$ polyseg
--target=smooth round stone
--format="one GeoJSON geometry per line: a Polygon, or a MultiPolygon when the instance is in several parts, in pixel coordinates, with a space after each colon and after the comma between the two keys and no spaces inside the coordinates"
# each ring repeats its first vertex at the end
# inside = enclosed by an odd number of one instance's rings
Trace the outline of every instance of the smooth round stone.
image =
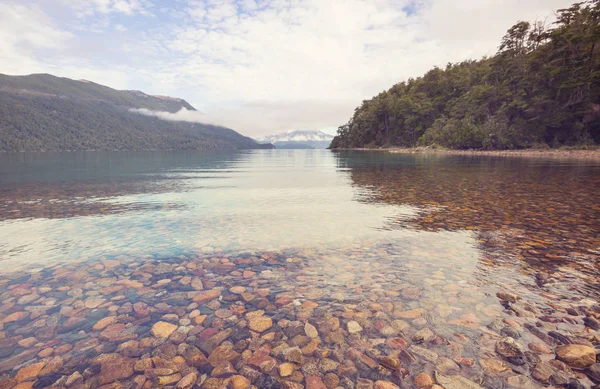
{"type": "Polygon", "coordinates": [[[0,323],[9,323],[21,321],[29,316],[29,312],[15,312],[5,317],[0,323]]]}
{"type": "Polygon", "coordinates": [[[54,350],[51,346],[40,351],[37,356],[40,358],[44,358],[48,357],[53,354],[54,350]]]}
{"type": "Polygon", "coordinates": [[[378,359],[380,364],[390,370],[394,370],[399,368],[401,365],[400,359],[388,356],[384,356],[386,357],[381,357],[378,359]]]}
{"type": "Polygon", "coordinates": [[[295,369],[295,365],[291,363],[287,362],[280,365],[279,366],[279,375],[282,377],[286,377],[291,376],[295,369]]]}
{"type": "Polygon", "coordinates": [[[39,295],[35,294],[32,294],[21,297],[18,301],[18,304],[21,305],[26,305],[31,303],[39,299],[40,297],[39,295]]]}
{"type": "Polygon", "coordinates": [[[560,346],[555,351],[558,359],[564,362],[573,368],[580,369],[584,369],[596,363],[596,354],[594,348],[588,346],[576,344],[570,344],[568,345],[560,346]]]}
{"type": "Polygon", "coordinates": [[[93,298],[86,300],[84,303],[85,307],[88,308],[92,309],[96,308],[105,302],[107,300],[105,300],[101,298],[93,298]]]}
{"type": "Polygon", "coordinates": [[[264,316],[260,316],[258,317],[253,317],[249,319],[248,325],[251,330],[257,332],[263,332],[267,330],[272,327],[273,323],[272,319],[268,317],[264,316]]]}
{"type": "Polygon", "coordinates": [[[178,322],[179,320],[179,316],[176,314],[166,314],[162,316],[162,319],[171,322],[178,322]]]}
{"type": "Polygon", "coordinates": [[[323,379],[323,381],[328,389],[332,389],[337,387],[338,386],[340,382],[340,378],[334,373],[327,373],[323,379]]]}
{"type": "Polygon", "coordinates": [[[363,329],[358,322],[354,321],[349,321],[347,324],[347,328],[349,333],[351,334],[355,334],[360,333],[363,329]]]}
{"type": "Polygon", "coordinates": [[[39,362],[27,366],[20,369],[16,374],[15,379],[19,382],[33,378],[37,377],[41,370],[45,367],[46,363],[44,362],[39,362]]]}
{"type": "Polygon", "coordinates": [[[306,377],[306,389],[327,389],[327,388],[321,377],[317,376],[308,376],[310,377],[306,377]]]}
{"type": "Polygon", "coordinates": [[[379,380],[380,381],[376,381],[374,385],[374,389],[400,389],[398,386],[391,382],[387,381],[379,380]]]}
{"type": "Polygon", "coordinates": [[[109,316],[104,318],[103,318],[96,322],[92,328],[95,331],[100,331],[112,324],[114,324],[118,321],[116,316],[109,316]]]}
{"type": "Polygon", "coordinates": [[[504,361],[496,359],[480,359],[480,363],[482,367],[486,372],[494,374],[499,374],[511,370],[504,361]]]}
{"type": "Polygon", "coordinates": [[[166,322],[159,321],[153,325],[151,331],[154,336],[158,338],[168,338],[178,327],[179,326],[166,322]]]}
{"type": "Polygon", "coordinates": [[[528,346],[530,350],[538,353],[545,354],[552,354],[552,350],[547,346],[543,344],[539,343],[530,343],[528,346]]]}
{"type": "Polygon", "coordinates": [[[179,320],[179,324],[182,326],[189,326],[191,324],[191,320],[186,318],[184,318],[179,320]]]}
{"type": "Polygon", "coordinates": [[[310,338],[316,338],[320,335],[319,334],[317,330],[316,327],[311,324],[307,322],[306,321],[304,328],[306,335],[310,338]]]}
{"type": "Polygon", "coordinates": [[[231,317],[233,314],[230,310],[226,309],[219,309],[215,311],[215,316],[223,319],[231,317]]]}
{"type": "Polygon", "coordinates": [[[421,388],[425,388],[429,387],[434,384],[435,384],[435,382],[431,376],[425,373],[420,373],[415,377],[414,382],[415,386],[420,389],[421,388]]]}
{"type": "Polygon", "coordinates": [[[193,372],[191,372],[183,377],[176,385],[176,389],[189,389],[193,388],[196,382],[197,378],[197,374],[193,372]]]}
{"type": "Polygon", "coordinates": [[[26,338],[19,340],[18,345],[25,348],[28,348],[32,346],[38,342],[38,340],[34,337],[30,337],[26,338]]]}
{"type": "Polygon", "coordinates": [[[242,286],[233,286],[235,287],[231,287],[229,290],[231,293],[240,295],[246,291],[246,288],[242,286]]]}
{"type": "Polygon", "coordinates": [[[232,376],[229,382],[229,389],[247,389],[250,385],[251,383],[249,379],[243,376],[239,375],[236,375],[232,376]]]}

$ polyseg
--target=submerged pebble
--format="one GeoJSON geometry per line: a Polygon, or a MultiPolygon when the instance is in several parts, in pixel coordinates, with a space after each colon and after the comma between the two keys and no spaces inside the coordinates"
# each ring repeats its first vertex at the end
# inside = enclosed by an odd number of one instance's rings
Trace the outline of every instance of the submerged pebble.
{"type": "Polygon", "coordinates": [[[22,273],[10,274],[0,290],[0,387],[12,388],[49,386],[75,388],[102,385],[106,388],[128,387],[221,388],[352,388],[389,389],[405,387],[459,389],[503,385],[533,388],[554,385],[589,388],[600,379],[596,357],[600,336],[594,327],[600,313],[595,303],[556,291],[551,298],[524,290],[518,294],[501,290],[503,282],[478,284],[471,270],[451,269],[452,262],[441,264],[431,257],[431,263],[411,260],[402,248],[387,243],[366,248],[320,251],[273,252],[234,254],[204,252],[175,259],[122,258],[118,261],[86,262],[40,272],[33,283],[22,273]],[[433,265],[435,269],[435,283],[423,282],[433,265]],[[35,298],[22,299],[37,291],[35,298]]]}

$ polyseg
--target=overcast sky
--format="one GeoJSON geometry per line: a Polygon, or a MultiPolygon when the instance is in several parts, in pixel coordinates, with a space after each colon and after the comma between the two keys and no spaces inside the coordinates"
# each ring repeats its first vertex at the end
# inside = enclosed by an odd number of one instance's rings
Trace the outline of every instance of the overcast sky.
{"type": "Polygon", "coordinates": [[[506,30],[518,20],[542,20],[572,2],[563,0],[22,0],[18,1],[0,0],[0,73],[11,74],[47,73],[77,79],[86,79],[118,89],[138,89],[150,94],[161,94],[184,98],[203,113],[199,115],[203,121],[228,126],[246,135],[255,136],[297,129],[331,131],[348,120],[360,102],[410,77],[417,77],[433,66],[493,54],[506,30]]]}

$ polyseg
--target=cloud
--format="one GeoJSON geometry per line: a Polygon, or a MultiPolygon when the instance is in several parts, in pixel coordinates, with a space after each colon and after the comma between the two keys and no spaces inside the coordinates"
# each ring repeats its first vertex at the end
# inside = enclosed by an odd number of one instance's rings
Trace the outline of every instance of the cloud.
{"type": "Polygon", "coordinates": [[[99,14],[104,14],[119,13],[127,15],[133,15],[137,13],[148,15],[150,14],[151,3],[145,0],[59,0],[64,6],[76,10],[77,16],[82,18],[99,14]]]}
{"type": "Polygon", "coordinates": [[[30,7],[17,3],[0,4],[0,73],[16,73],[24,69],[36,71],[43,71],[44,67],[37,58],[37,54],[41,52],[58,51],[65,49],[73,39],[73,35],[58,28],[50,17],[46,15],[40,7],[34,5],[30,7]]]}
{"type": "Polygon", "coordinates": [[[146,0],[31,0],[30,6],[20,8],[29,22],[20,26],[14,15],[15,3],[7,8],[14,11],[6,16],[4,4],[0,8],[0,72],[44,71],[67,77],[91,79],[115,88],[142,90],[150,94],[166,94],[186,99],[205,114],[173,114],[179,117],[225,125],[252,137],[296,129],[331,129],[345,123],[362,101],[409,77],[418,77],[433,66],[494,54],[504,32],[518,20],[540,20],[552,15],[553,11],[570,5],[571,0],[465,0],[460,2],[444,0],[180,0],[168,3],[146,0]],[[105,35],[99,39],[78,28],[98,25],[105,35]]]}
{"type": "Polygon", "coordinates": [[[319,100],[277,101],[268,100],[226,105],[222,104],[203,107],[203,119],[211,123],[218,123],[229,128],[236,129],[244,133],[255,135],[266,135],[293,130],[326,130],[331,132],[332,127],[336,128],[340,124],[347,119],[348,112],[352,111],[356,105],[357,101],[329,101],[325,99],[320,101],[319,100]]]}
{"type": "Polygon", "coordinates": [[[309,101],[280,102],[260,101],[243,104],[234,104],[230,106],[222,105],[211,107],[210,113],[188,110],[184,108],[174,113],[163,111],[156,111],[143,108],[130,108],[131,112],[159,118],[163,120],[210,124],[215,124],[230,128],[236,128],[243,132],[250,126],[254,129],[269,135],[274,128],[286,128],[289,123],[295,123],[295,129],[313,129],[318,128],[330,133],[335,132],[335,128],[330,126],[329,123],[336,123],[337,118],[349,109],[348,104],[323,101],[309,101]],[[252,123],[247,122],[248,118],[252,118],[252,123]]]}
{"type": "Polygon", "coordinates": [[[2,28],[0,32],[2,39],[2,46],[6,51],[20,47],[24,51],[38,49],[56,49],[63,48],[67,45],[67,41],[73,37],[70,33],[62,31],[54,25],[51,19],[37,6],[27,7],[23,5],[15,3],[9,3],[0,6],[0,24],[2,28]]]}
{"type": "Polygon", "coordinates": [[[155,111],[143,108],[135,109],[137,108],[131,108],[130,111],[136,113],[148,116],[151,116],[159,118],[163,120],[172,121],[180,121],[198,123],[207,123],[207,117],[198,111],[189,110],[184,108],[174,113],[169,112],[165,111],[155,111]]]}

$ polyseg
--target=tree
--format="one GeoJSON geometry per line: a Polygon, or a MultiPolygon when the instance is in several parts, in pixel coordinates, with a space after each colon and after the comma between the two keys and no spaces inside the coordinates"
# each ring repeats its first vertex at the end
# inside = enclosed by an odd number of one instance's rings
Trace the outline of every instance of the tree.
{"type": "Polygon", "coordinates": [[[372,99],[363,101],[347,124],[341,127],[332,145],[347,147],[396,146],[406,147],[435,145],[454,148],[522,148],[544,144],[552,146],[600,143],[600,61],[598,45],[600,41],[600,0],[589,0],[557,11],[557,20],[549,27],[545,21],[532,23],[521,21],[510,28],[502,39],[497,54],[493,57],[448,64],[444,69],[434,68],[421,77],[398,83],[372,99]]]}

